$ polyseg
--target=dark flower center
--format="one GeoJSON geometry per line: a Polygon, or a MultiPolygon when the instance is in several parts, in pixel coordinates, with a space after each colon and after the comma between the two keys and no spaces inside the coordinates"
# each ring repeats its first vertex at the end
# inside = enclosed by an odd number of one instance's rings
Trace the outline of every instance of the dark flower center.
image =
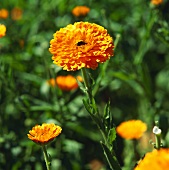
{"type": "Polygon", "coordinates": [[[79,46],[87,44],[87,43],[81,40],[82,41],[80,41],[75,45],[79,46]]]}

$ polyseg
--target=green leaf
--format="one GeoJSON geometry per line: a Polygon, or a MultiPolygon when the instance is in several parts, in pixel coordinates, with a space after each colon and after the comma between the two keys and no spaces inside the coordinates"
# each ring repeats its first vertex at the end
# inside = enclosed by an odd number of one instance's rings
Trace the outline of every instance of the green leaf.
{"type": "Polygon", "coordinates": [[[115,155],[112,155],[114,154],[110,152],[110,151],[105,144],[101,142],[102,147],[104,151],[104,154],[108,162],[111,169],[114,170],[122,170],[115,155]]]}
{"type": "Polygon", "coordinates": [[[83,103],[87,111],[91,114],[92,114],[92,112],[91,108],[86,99],[83,99],[83,103]]]}
{"type": "Polygon", "coordinates": [[[104,119],[106,119],[110,118],[110,100],[106,105],[104,109],[104,119]]]}
{"type": "Polygon", "coordinates": [[[116,131],[114,127],[113,128],[109,130],[108,135],[108,141],[111,146],[114,140],[115,142],[116,136],[116,131]]]}

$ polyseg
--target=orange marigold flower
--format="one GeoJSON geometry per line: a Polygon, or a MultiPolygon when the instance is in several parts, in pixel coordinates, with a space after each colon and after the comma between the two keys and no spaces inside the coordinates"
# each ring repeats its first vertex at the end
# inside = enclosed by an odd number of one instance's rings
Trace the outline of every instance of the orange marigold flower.
{"type": "Polygon", "coordinates": [[[6,26],[2,24],[0,24],[0,38],[4,36],[5,36],[6,32],[6,26]]]}
{"type": "Polygon", "coordinates": [[[0,9],[0,18],[5,19],[7,18],[9,14],[8,10],[4,9],[0,9]]]}
{"type": "Polygon", "coordinates": [[[22,9],[21,9],[17,7],[15,8],[13,8],[11,12],[11,16],[13,20],[20,20],[22,17],[22,9]]]}
{"type": "Polygon", "coordinates": [[[139,139],[147,129],[147,125],[140,120],[128,120],[130,121],[122,122],[116,129],[117,133],[123,138],[128,139],[139,139]]]}
{"type": "Polygon", "coordinates": [[[89,12],[90,10],[91,9],[86,6],[76,6],[74,9],[73,7],[72,14],[77,17],[84,16],[86,16],[89,12]]]}
{"type": "Polygon", "coordinates": [[[134,170],[167,170],[169,167],[169,148],[167,148],[163,149],[165,148],[158,150],[154,150],[151,152],[147,153],[142,161],[140,161],[140,162],[134,170]]]}
{"type": "Polygon", "coordinates": [[[151,3],[155,5],[158,5],[162,3],[164,1],[162,0],[151,0],[151,3]]]}
{"type": "MultiPolygon", "coordinates": [[[[76,78],[70,75],[66,75],[68,76],[58,76],[56,79],[56,83],[60,89],[62,89],[64,91],[70,91],[75,89],[78,88],[78,84],[76,78]]],[[[82,81],[82,77],[81,76],[77,76],[77,79],[80,81],[82,81]]]]}
{"type": "Polygon", "coordinates": [[[64,28],[62,28],[54,34],[54,38],[50,42],[50,46],[49,51],[53,54],[52,58],[54,63],[59,66],[63,67],[64,70],[71,71],[75,71],[80,69],[84,67],[94,69],[98,66],[98,63],[102,63],[109,59],[113,54],[113,49],[114,47],[112,38],[103,27],[93,23],[83,22],[77,22],[73,25],[71,24],[64,28]]]}
{"type": "Polygon", "coordinates": [[[29,134],[27,134],[29,139],[38,144],[43,145],[47,144],[48,143],[58,136],[61,133],[62,129],[60,126],[56,126],[56,125],[52,123],[50,124],[43,123],[42,126],[38,125],[34,126],[29,132],[29,134]]]}

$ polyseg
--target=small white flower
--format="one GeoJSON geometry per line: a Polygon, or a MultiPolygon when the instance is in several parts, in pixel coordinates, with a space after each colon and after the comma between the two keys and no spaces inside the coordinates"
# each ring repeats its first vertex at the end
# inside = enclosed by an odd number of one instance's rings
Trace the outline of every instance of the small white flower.
{"type": "Polygon", "coordinates": [[[161,130],[159,127],[155,126],[154,125],[153,132],[155,135],[160,135],[162,131],[161,130]]]}

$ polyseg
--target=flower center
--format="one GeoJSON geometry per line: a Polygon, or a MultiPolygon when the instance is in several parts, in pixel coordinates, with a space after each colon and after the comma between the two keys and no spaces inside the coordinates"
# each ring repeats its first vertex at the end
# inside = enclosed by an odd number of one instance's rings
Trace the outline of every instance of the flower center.
{"type": "Polygon", "coordinates": [[[75,45],[80,46],[87,44],[87,43],[81,40],[75,45]]]}

